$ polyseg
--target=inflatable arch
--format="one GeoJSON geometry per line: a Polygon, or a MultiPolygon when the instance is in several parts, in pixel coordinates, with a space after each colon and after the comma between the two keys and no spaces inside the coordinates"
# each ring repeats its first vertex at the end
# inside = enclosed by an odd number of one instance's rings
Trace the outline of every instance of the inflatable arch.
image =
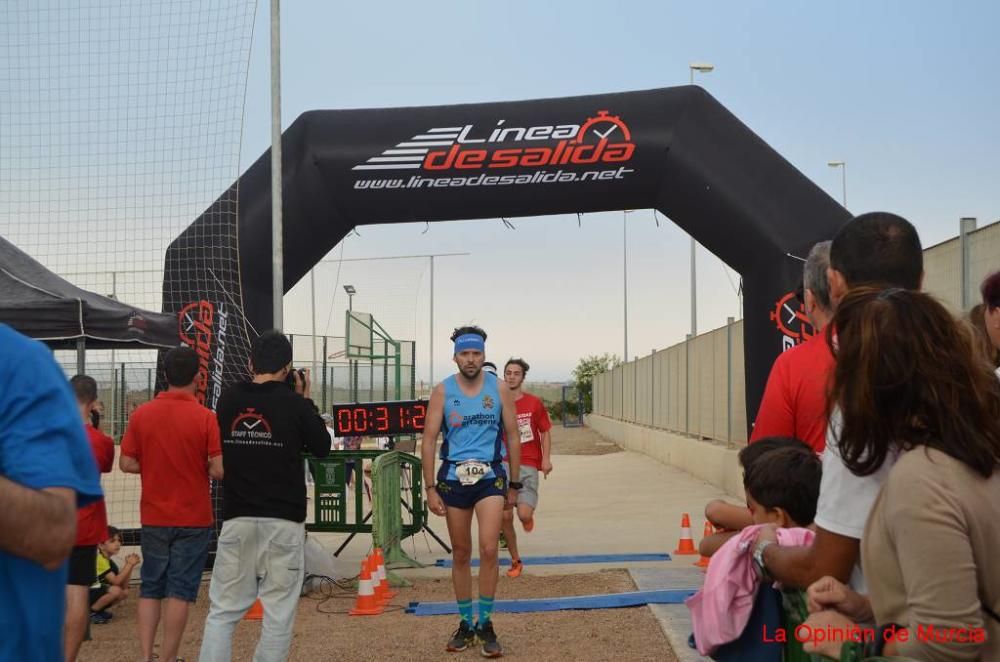
{"type": "MultiPolygon", "coordinates": [[[[830,238],[850,216],[846,210],[810,181],[700,87],[683,87],[554,99],[445,106],[305,112],[283,134],[284,283],[287,291],[357,225],[546,215],[650,208],[658,210],[743,276],[744,288],[744,332],[747,420],[752,422],[773,360],[784,349],[812,333],[791,296],[801,276],[802,258],[814,242],[830,238]]],[[[222,386],[245,375],[250,335],[271,326],[270,154],[268,150],[169,246],[165,260],[164,311],[179,313],[180,339],[196,346],[203,357],[201,394],[212,407],[222,386]]],[[[689,287],[686,280],[661,287],[689,287]]]]}

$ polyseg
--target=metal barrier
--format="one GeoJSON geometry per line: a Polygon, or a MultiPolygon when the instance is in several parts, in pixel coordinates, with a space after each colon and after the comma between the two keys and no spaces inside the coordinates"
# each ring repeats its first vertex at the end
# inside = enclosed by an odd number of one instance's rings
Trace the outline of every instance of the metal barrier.
{"type": "Polygon", "coordinates": [[[398,496],[404,490],[401,478],[409,477],[410,465],[406,458],[413,457],[398,451],[389,451],[376,458],[372,464],[372,529],[373,544],[382,549],[387,567],[421,567],[420,563],[406,555],[402,548],[401,543],[406,536],[402,520],[402,511],[404,507],[413,515],[413,509],[406,501],[398,496]]]}
{"type": "Polygon", "coordinates": [[[375,527],[371,522],[374,512],[380,535],[386,536],[386,542],[395,542],[399,554],[393,560],[403,563],[408,561],[398,544],[403,539],[425,530],[444,546],[443,542],[426,527],[427,509],[423,497],[421,458],[398,451],[372,450],[351,450],[347,451],[333,451],[325,458],[306,457],[315,485],[313,505],[314,521],[305,525],[309,532],[331,532],[352,534],[333,555],[337,556],[358,533],[374,533],[375,527]],[[369,495],[364,468],[365,460],[373,460],[372,491],[369,495]],[[373,499],[372,510],[365,511],[365,498],[373,499]],[[349,495],[353,495],[353,513],[349,508],[349,495]],[[350,487],[347,480],[349,472],[354,481],[350,487]]]}

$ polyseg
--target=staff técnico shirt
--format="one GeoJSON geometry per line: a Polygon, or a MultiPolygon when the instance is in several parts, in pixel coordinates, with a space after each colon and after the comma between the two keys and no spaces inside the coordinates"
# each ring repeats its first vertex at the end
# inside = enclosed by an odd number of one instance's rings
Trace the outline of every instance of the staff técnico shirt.
{"type": "Polygon", "coordinates": [[[303,523],[306,513],[306,493],[305,478],[302,468],[302,453],[306,451],[318,458],[326,457],[330,451],[330,435],[314,404],[295,392],[285,382],[271,381],[261,384],[246,382],[233,385],[221,395],[217,408],[223,450],[224,478],[224,520],[240,517],[275,518],[303,523]]]}
{"type": "Polygon", "coordinates": [[[484,372],[483,384],[479,393],[470,397],[463,393],[454,374],[443,380],[444,390],[443,428],[444,436],[440,456],[446,467],[445,480],[457,480],[457,463],[468,460],[477,460],[491,465],[490,471],[484,478],[495,477],[495,467],[501,460],[502,405],[496,376],[484,372]]]}

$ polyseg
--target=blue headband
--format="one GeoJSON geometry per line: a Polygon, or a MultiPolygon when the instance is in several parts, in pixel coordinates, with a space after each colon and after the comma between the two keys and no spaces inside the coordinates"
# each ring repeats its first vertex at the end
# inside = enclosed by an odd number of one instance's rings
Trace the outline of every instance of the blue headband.
{"type": "Polygon", "coordinates": [[[454,353],[457,354],[466,350],[477,350],[481,352],[485,352],[485,341],[480,335],[472,333],[460,335],[455,341],[454,346],[454,353]]]}

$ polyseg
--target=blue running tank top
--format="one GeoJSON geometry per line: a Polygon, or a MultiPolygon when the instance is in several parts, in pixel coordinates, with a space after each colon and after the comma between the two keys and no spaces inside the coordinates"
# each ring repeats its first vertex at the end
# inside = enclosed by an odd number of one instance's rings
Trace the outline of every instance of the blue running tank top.
{"type": "MultiPolygon", "coordinates": [[[[458,384],[454,374],[442,381],[444,388],[444,404],[442,428],[444,435],[440,458],[448,463],[447,480],[456,480],[456,463],[465,460],[476,460],[491,464],[499,463],[501,459],[502,406],[498,388],[498,377],[484,372],[483,385],[479,394],[470,398],[464,394],[458,384]]],[[[486,478],[495,477],[491,466],[491,472],[486,478]]]]}

